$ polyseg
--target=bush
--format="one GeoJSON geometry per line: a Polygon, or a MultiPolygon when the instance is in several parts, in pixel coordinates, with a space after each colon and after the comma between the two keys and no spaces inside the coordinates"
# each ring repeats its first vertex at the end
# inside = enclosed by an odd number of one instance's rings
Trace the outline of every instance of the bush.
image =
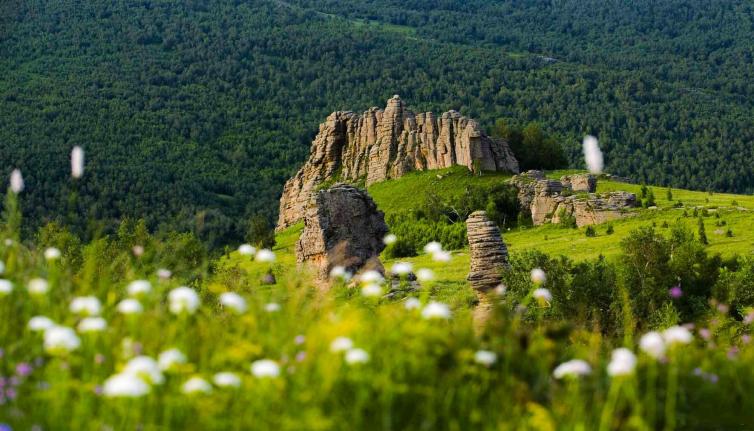
{"type": "Polygon", "coordinates": [[[596,235],[596,231],[594,227],[590,225],[586,227],[585,232],[585,236],[590,237],[595,237],[596,235]]]}

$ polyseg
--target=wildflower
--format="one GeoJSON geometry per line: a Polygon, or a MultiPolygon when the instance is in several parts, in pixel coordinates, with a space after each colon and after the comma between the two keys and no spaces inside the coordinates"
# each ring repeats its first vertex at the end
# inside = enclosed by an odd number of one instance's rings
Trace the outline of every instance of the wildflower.
{"type": "Polygon", "coordinates": [[[499,296],[504,296],[507,291],[507,286],[503,284],[499,284],[499,285],[495,287],[493,291],[499,296]]]}
{"type": "Polygon", "coordinates": [[[474,360],[477,363],[488,367],[494,364],[497,360],[497,354],[491,351],[484,350],[480,350],[476,352],[475,351],[474,360]]]}
{"type": "Polygon", "coordinates": [[[177,365],[186,363],[187,359],[185,355],[179,350],[175,348],[174,348],[161,352],[158,356],[157,364],[160,370],[165,371],[170,370],[176,367],[177,365]]]}
{"type": "Polygon", "coordinates": [[[441,252],[433,253],[431,258],[435,261],[440,262],[449,262],[451,259],[451,253],[447,251],[439,251],[441,252]]]}
{"type": "Polygon", "coordinates": [[[424,251],[425,253],[434,255],[434,254],[443,252],[443,249],[441,243],[434,241],[427,243],[424,247],[424,251]]]}
{"type": "Polygon", "coordinates": [[[683,292],[680,286],[681,285],[677,285],[673,287],[668,291],[670,297],[674,299],[677,299],[683,296],[683,292]]]}
{"type": "Polygon", "coordinates": [[[707,328],[702,328],[698,330],[700,336],[705,340],[709,341],[712,336],[712,332],[707,328]]]}
{"type": "Polygon", "coordinates": [[[70,352],[79,348],[81,343],[80,340],[74,331],[70,328],[62,326],[54,326],[44,331],[44,347],[47,352],[53,354],[64,354],[70,352]]]}
{"type": "Polygon", "coordinates": [[[145,295],[151,292],[152,287],[150,282],[146,280],[135,280],[131,282],[127,287],[127,291],[129,296],[135,296],[133,297],[145,295]]]}
{"type": "Polygon", "coordinates": [[[169,300],[169,309],[174,314],[179,314],[184,313],[193,314],[198,308],[200,304],[200,300],[196,291],[188,287],[182,286],[170,291],[168,296],[169,300]]]}
{"type": "Polygon", "coordinates": [[[107,325],[106,320],[100,317],[86,317],[80,321],[77,327],[78,331],[82,333],[100,332],[106,329],[107,325]]]}
{"type": "Polygon", "coordinates": [[[383,243],[386,245],[390,245],[395,243],[397,240],[397,236],[394,234],[387,234],[383,239],[383,243]]]}
{"type": "Polygon", "coordinates": [[[138,300],[129,298],[130,299],[125,299],[119,302],[117,306],[117,312],[127,315],[138,314],[142,312],[143,308],[141,304],[138,300]]]}
{"type": "Polygon", "coordinates": [[[427,304],[422,311],[421,315],[425,319],[450,319],[452,314],[450,310],[449,306],[443,303],[437,302],[432,301],[427,304]]]}
{"type": "Polygon", "coordinates": [[[251,364],[251,372],[255,377],[262,378],[270,378],[279,376],[280,372],[279,366],[276,362],[269,359],[263,359],[255,361],[251,364]]]}
{"type": "Polygon", "coordinates": [[[232,292],[226,292],[221,294],[219,298],[219,302],[225,307],[231,310],[237,314],[241,314],[245,313],[248,307],[245,299],[236,293],[232,292]]]}
{"type": "Polygon", "coordinates": [[[2,261],[0,261],[0,274],[4,273],[5,271],[5,263],[2,261]]]}
{"type": "Polygon", "coordinates": [[[353,347],[353,343],[351,339],[343,336],[335,338],[330,345],[330,352],[336,352],[347,351],[353,347]]]}
{"type": "Polygon", "coordinates": [[[369,270],[362,273],[359,277],[359,281],[366,284],[373,283],[382,283],[384,280],[382,275],[377,271],[373,270],[369,270]]]}
{"type": "Polygon", "coordinates": [[[70,311],[75,314],[91,316],[95,316],[100,314],[101,310],[101,304],[98,298],[91,296],[85,296],[83,297],[77,297],[72,300],[69,307],[70,311]]]}
{"type": "Polygon", "coordinates": [[[34,332],[42,332],[47,330],[57,325],[52,321],[52,320],[45,316],[34,316],[29,320],[28,325],[29,329],[34,332]]]}
{"type": "Polygon", "coordinates": [[[45,279],[39,278],[36,278],[29,280],[27,287],[30,294],[35,295],[43,295],[47,293],[49,289],[49,284],[45,279]]]}
{"type": "Polygon", "coordinates": [[[550,291],[548,289],[544,288],[537,288],[539,289],[535,289],[532,295],[538,301],[542,303],[550,303],[552,300],[552,295],[550,291]]]}
{"type": "Polygon", "coordinates": [[[382,288],[379,284],[371,283],[364,286],[361,290],[361,294],[365,297],[377,297],[383,294],[382,288]]]}
{"type": "Polygon", "coordinates": [[[153,358],[146,356],[137,356],[129,361],[122,372],[138,376],[147,383],[153,385],[161,385],[164,381],[164,376],[157,362],[153,358]]]}
{"type": "Polygon", "coordinates": [[[46,260],[51,261],[59,259],[61,256],[61,252],[58,248],[52,247],[48,247],[44,252],[44,256],[46,260]]]}
{"type": "Polygon", "coordinates": [[[601,152],[597,138],[588,134],[583,140],[583,151],[586,165],[590,173],[595,174],[601,174],[604,164],[603,154],[601,152]]]}
{"type": "Polygon", "coordinates": [[[358,348],[352,348],[347,351],[345,355],[345,362],[351,365],[367,363],[369,360],[369,354],[365,350],[358,348]]]}
{"type": "Polygon", "coordinates": [[[566,377],[578,377],[588,375],[591,373],[591,366],[585,361],[578,359],[573,359],[557,366],[553,372],[553,376],[557,379],[562,379],[566,377]]]}
{"type": "Polygon", "coordinates": [[[163,268],[161,268],[156,271],[157,275],[160,280],[164,281],[168,279],[172,276],[172,272],[170,270],[163,268]]]}
{"type": "Polygon", "coordinates": [[[535,268],[533,269],[532,269],[530,274],[531,280],[534,284],[539,285],[544,284],[546,280],[546,275],[544,271],[540,268],[535,268]]]}
{"type": "Polygon", "coordinates": [[[611,361],[608,365],[607,371],[609,375],[613,376],[613,377],[629,375],[633,373],[636,365],[636,356],[628,348],[618,348],[613,351],[611,361]]]}
{"type": "Polygon", "coordinates": [[[687,328],[680,326],[674,326],[665,330],[662,335],[665,341],[668,345],[679,344],[688,344],[692,341],[693,337],[691,333],[687,328]]]}
{"type": "Polygon", "coordinates": [[[276,256],[275,255],[271,250],[267,249],[262,249],[258,251],[257,252],[255,256],[255,260],[259,262],[263,262],[270,263],[275,261],[276,260],[276,256]]]}
{"type": "Polygon", "coordinates": [[[84,154],[83,149],[79,146],[74,146],[71,153],[71,173],[72,177],[77,179],[83,177],[84,167],[84,154]]]}
{"type": "Polygon", "coordinates": [[[13,289],[13,283],[6,279],[0,279],[0,296],[7,295],[11,293],[13,289]]]}
{"type": "Polygon", "coordinates": [[[112,376],[105,381],[103,389],[104,395],[108,397],[125,397],[134,398],[144,396],[150,392],[150,386],[141,378],[137,375],[130,373],[120,373],[112,376]]]}
{"type": "Polygon", "coordinates": [[[26,377],[32,373],[33,369],[33,368],[31,364],[24,362],[18,363],[15,370],[17,375],[21,377],[26,377]]]}
{"type": "Polygon", "coordinates": [[[14,194],[19,194],[24,188],[24,182],[20,169],[14,169],[11,174],[10,179],[10,187],[14,194]]]}
{"type": "Polygon", "coordinates": [[[639,344],[640,349],[647,354],[652,357],[659,360],[663,357],[666,349],[665,341],[660,333],[653,331],[645,334],[641,337],[639,344]]]}
{"type": "Polygon", "coordinates": [[[334,279],[339,279],[346,280],[350,279],[350,272],[349,274],[344,266],[341,266],[337,265],[339,266],[334,266],[331,270],[329,276],[334,279]]]}
{"type": "Polygon", "coordinates": [[[393,265],[391,269],[391,272],[396,275],[405,275],[409,274],[412,270],[412,264],[408,262],[398,262],[393,265]]]}
{"type": "Polygon", "coordinates": [[[241,386],[241,379],[236,373],[228,372],[218,372],[213,377],[213,382],[216,386],[224,388],[225,387],[232,387],[236,388],[241,386]]]}
{"type": "Polygon", "coordinates": [[[266,304],[264,308],[266,312],[271,313],[277,312],[281,310],[281,306],[277,303],[272,302],[267,304],[266,304]]]}
{"type": "Polygon", "coordinates": [[[212,386],[207,381],[200,377],[194,376],[189,379],[182,385],[181,389],[184,394],[193,394],[202,393],[206,394],[212,392],[212,386]]]}
{"type": "Polygon", "coordinates": [[[418,270],[416,274],[417,278],[420,282],[425,282],[432,281],[435,277],[435,275],[433,271],[429,269],[425,268],[422,268],[418,270]]]}
{"type": "Polygon", "coordinates": [[[417,309],[421,307],[421,303],[419,299],[412,297],[408,297],[404,303],[404,305],[405,309],[410,310],[412,310],[417,309]]]}
{"type": "Polygon", "coordinates": [[[304,343],[307,338],[303,335],[297,335],[294,339],[294,343],[297,345],[305,344],[304,343]]]}
{"type": "Polygon", "coordinates": [[[257,252],[256,248],[252,246],[249,244],[241,244],[238,248],[238,253],[244,256],[253,256],[257,252]]]}
{"type": "Polygon", "coordinates": [[[144,253],[145,250],[143,246],[137,244],[132,247],[132,252],[135,257],[141,257],[144,253]]]}

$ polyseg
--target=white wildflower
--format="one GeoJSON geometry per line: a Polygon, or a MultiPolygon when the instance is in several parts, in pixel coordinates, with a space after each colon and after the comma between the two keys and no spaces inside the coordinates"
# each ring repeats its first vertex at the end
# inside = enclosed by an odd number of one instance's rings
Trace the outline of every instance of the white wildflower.
{"type": "Polygon", "coordinates": [[[257,250],[256,248],[249,244],[241,244],[238,248],[238,252],[240,255],[247,256],[252,256],[256,254],[257,250]]]}
{"type": "Polygon", "coordinates": [[[421,314],[424,319],[450,319],[452,314],[450,309],[448,305],[440,302],[431,301],[423,309],[421,314]]]}
{"type": "Polygon", "coordinates": [[[197,376],[193,376],[182,385],[181,389],[184,394],[196,394],[201,393],[206,394],[212,392],[212,388],[211,384],[202,378],[197,376]]]}
{"type": "Polygon", "coordinates": [[[134,245],[132,248],[132,252],[134,256],[139,257],[141,257],[144,253],[145,250],[143,246],[141,245],[134,245]]]}
{"type": "Polygon", "coordinates": [[[447,251],[439,251],[441,252],[433,253],[431,258],[435,261],[440,262],[449,262],[451,259],[451,253],[447,251]]]}
{"type": "Polygon", "coordinates": [[[411,263],[407,262],[398,262],[392,265],[391,271],[393,274],[400,275],[405,275],[409,274],[412,270],[413,267],[411,263]]]}
{"type": "Polygon", "coordinates": [[[135,299],[129,298],[123,300],[118,303],[117,308],[118,312],[123,314],[128,315],[138,314],[143,312],[143,307],[141,303],[135,299]]]}
{"type": "Polygon", "coordinates": [[[404,305],[405,309],[409,310],[413,310],[417,309],[421,307],[421,302],[418,298],[412,297],[410,297],[405,300],[404,305]]]}
{"type": "Polygon", "coordinates": [[[364,284],[375,283],[382,283],[384,280],[383,276],[378,271],[372,270],[368,270],[359,275],[359,281],[364,284]]]}
{"type": "Polygon", "coordinates": [[[129,361],[122,372],[138,376],[151,385],[159,385],[163,383],[165,379],[157,362],[153,358],[146,356],[137,356],[129,361]]]}
{"type": "Polygon", "coordinates": [[[42,332],[47,330],[57,325],[51,319],[45,316],[35,316],[30,319],[28,323],[28,327],[31,331],[36,332],[42,332]]]}
{"type": "Polygon", "coordinates": [[[337,265],[332,268],[329,274],[330,278],[337,279],[348,280],[351,278],[351,274],[348,272],[344,266],[337,265]]]}
{"type": "Polygon", "coordinates": [[[264,308],[266,312],[271,313],[277,312],[281,310],[281,306],[277,303],[272,302],[267,304],[266,304],[264,308]]]}
{"type": "Polygon", "coordinates": [[[82,177],[84,172],[84,153],[83,149],[79,146],[75,146],[72,150],[71,155],[71,173],[72,177],[77,179],[82,177]]]}
{"type": "Polygon", "coordinates": [[[198,308],[200,304],[200,299],[196,291],[188,287],[182,286],[170,291],[168,296],[169,300],[169,309],[174,314],[179,314],[184,313],[193,314],[198,308]]]}
{"type": "Polygon", "coordinates": [[[626,348],[617,348],[612,353],[611,361],[608,365],[607,370],[608,374],[615,377],[629,375],[633,373],[636,366],[637,359],[633,352],[626,348]]]}
{"type": "Polygon", "coordinates": [[[262,249],[258,251],[257,251],[255,256],[255,260],[259,262],[265,262],[270,263],[275,261],[276,260],[276,256],[275,255],[271,250],[267,249],[262,249]]]}
{"type": "Polygon", "coordinates": [[[541,302],[550,303],[552,300],[552,295],[550,291],[548,289],[544,288],[538,288],[537,290],[536,288],[532,294],[534,298],[541,302]]]}
{"type": "Polygon", "coordinates": [[[362,364],[368,362],[370,357],[368,353],[364,350],[359,348],[352,348],[347,351],[345,355],[345,362],[351,365],[362,364]]]}
{"type": "Polygon", "coordinates": [[[58,248],[52,247],[48,247],[44,252],[44,256],[46,260],[51,261],[59,259],[61,256],[61,252],[58,248]]]}
{"type": "Polygon", "coordinates": [[[497,355],[495,352],[484,350],[480,350],[476,352],[475,351],[474,360],[477,363],[488,367],[494,364],[497,360],[497,355]]]}
{"type": "Polygon", "coordinates": [[[27,287],[30,294],[35,295],[43,295],[47,293],[49,289],[49,285],[46,279],[39,278],[36,278],[29,280],[27,287]]]}
{"type": "Polygon", "coordinates": [[[74,330],[68,327],[60,326],[54,326],[44,331],[44,347],[47,352],[53,354],[62,354],[70,352],[79,348],[81,343],[81,342],[74,330]]]}
{"type": "Polygon", "coordinates": [[[157,363],[160,370],[167,371],[175,368],[177,365],[184,364],[188,361],[186,357],[179,349],[174,348],[161,352],[158,356],[157,363]]]}
{"type": "Polygon", "coordinates": [[[248,308],[246,300],[238,294],[233,292],[224,292],[219,297],[219,302],[225,307],[231,310],[237,314],[242,314],[246,312],[248,308]]]}
{"type": "Polygon", "coordinates": [[[533,283],[537,285],[540,285],[546,282],[546,275],[544,271],[540,268],[534,268],[531,272],[530,276],[533,283]]]}
{"type": "Polygon", "coordinates": [[[503,284],[500,284],[494,288],[493,292],[499,296],[503,296],[506,294],[507,290],[507,286],[503,284]]]}
{"type": "Polygon", "coordinates": [[[374,283],[370,283],[362,287],[361,292],[364,297],[378,297],[382,295],[383,291],[382,287],[378,284],[374,283]]]}
{"type": "Polygon", "coordinates": [[[263,359],[255,361],[251,364],[251,372],[255,377],[262,378],[270,378],[279,376],[280,372],[280,369],[278,365],[275,361],[268,359],[263,359]]]}
{"type": "Polygon", "coordinates": [[[603,155],[599,147],[598,141],[596,137],[588,135],[583,140],[583,151],[586,165],[590,173],[595,174],[601,174],[604,166],[603,155]]]}
{"type": "Polygon", "coordinates": [[[72,300],[69,307],[70,311],[75,314],[89,316],[96,316],[100,314],[101,310],[101,304],[98,298],[91,296],[83,296],[81,297],[77,297],[72,300]]]}
{"type": "Polygon", "coordinates": [[[101,332],[105,330],[107,326],[106,320],[100,317],[86,317],[81,320],[77,326],[77,330],[81,333],[101,332]]]}
{"type": "Polygon", "coordinates": [[[641,337],[639,345],[641,350],[650,356],[656,359],[661,359],[664,355],[666,348],[665,341],[660,333],[653,331],[645,334],[641,337]]]}
{"type": "Polygon", "coordinates": [[[591,366],[585,361],[578,359],[573,359],[557,366],[553,372],[553,376],[557,379],[561,379],[565,377],[576,377],[588,375],[591,373],[591,366]]]}
{"type": "Polygon", "coordinates": [[[351,339],[347,337],[340,336],[336,338],[331,342],[330,347],[330,352],[340,352],[349,350],[353,347],[353,343],[351,339]]]}
{"type": "Polygon", "coordinates": [[[691,332],[686,328],[682,326],[673,326],[663,331],[663,337],[665,341],[668,345],[679,344],[689,344],[693,339],[691,332]]]}
{"type": "Polygon", "coordinates": [[[431,270],[426,268],[422,268],[418,270],[417,269],[416,276],[418,281],[422,282],[426,282],[434,280],[435,276],[434,272],[431,270]]]}
{"type": "Polygon", "coordinates": [[[423,249],[426,254],[430,254],[434,255],[434,254],[443,252],[443,249],[441,243],[434,241],[433,241],[426,244],[423,249]]]}
{"type": "Polygon", "coordinates": [[[398,238],[397,237],[395,234],[387,234],[383,239],[383,243],[386,245],[390,245],[395,243],[396,242],[398,238]]]}
{"type": "Polygon", "coordinates": [[[131,282],[127,287],[127,291],[129,296],[135,296],[133,297],[145,295],[151,292],[152,286],[150,282],[146,280],[135,280],[131,282]]]}
{"type": "Polygon", "coordinates": [[[13,283],[10,281],[6,279],[0,279],[0,296],[10,294],[13,290],[13,283]]]}
{"type": "Polygon", "coordinates": [[[240,387],[241,383],[240,377],[236,373],[230,372],[218,372],[213,377],[213,382],[216,386],[221,387],[240,387]]]}
{"type": "Polygon", "coordinates": [[[135,374],[127,373],[120,373],[112,376],[105,381],[103,389],[104,395],[108,397],[127,397],[134,398],[144,396],[150,392],[150,386],[141,378],[135,374]]]}
{"type": "Polygon", "coordinates": [[[172,272],[170,270],[163,268],[159,268],[156,273],[159,279],[164,281],[168,279],[172,276],[172,272]]]}
{"type": "Polygon", "coordinates": [[[10,179],[10,187],[14,194],[18,194],[24,190],[24,182],[23,177],[19,169],[14,169],[11,174],[10,179]]]}

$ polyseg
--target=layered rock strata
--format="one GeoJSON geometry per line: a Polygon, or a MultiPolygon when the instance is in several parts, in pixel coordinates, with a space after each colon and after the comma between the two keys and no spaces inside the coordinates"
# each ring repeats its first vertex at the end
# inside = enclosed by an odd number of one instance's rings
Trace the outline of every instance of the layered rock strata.
{"type": "Polygon", "coordinates": [[[414,113],[406,108],[404,103],[397,95],[388,101],[385,109],[372,108],[361,114],[341,111],[332,113],[320,126],[319,131],[312,144],[308,161],[285,185],[280,204],[278,230],[288,227],[301,219],[311,195],[324,183],[337,180],[349,182],[363,180],[368,185],[391,178],[397,178],[410,171],[447,168],[456,165],[461,165],[475,171],[480,170],[518,172],[518,163],[506,142],[490,138],[484,134],[476,121],[463,116],[455,111],[449,111],[439,116],[432,113],[414,113]]]}
{"type": "Polygon", "coordinates": [[[466,221],[468,239],[470,251],[470,272],[467,279],[476,291],[485,292],[500,284],[503,271],[509,267],[508,252],[499,229],[496,224],[488,219],[486,212],[482,211],[476,211],[470,215],[466,221]]]}
{"type": "Polygon", "coordinates": [[[304,228],[296,247],[296,256],[299,263],[308,262],[315,268],[320,279],[326,279],[334,266],[344,266],[352,275],[365,268],[383,270],[378,256],[384,248],[383,238],[388,232],[383,213],[377,209],[376,205],[366,192],[349,185],[338,184],[328,189],[319,191],[311,196],[304,219],[304,228]]]}

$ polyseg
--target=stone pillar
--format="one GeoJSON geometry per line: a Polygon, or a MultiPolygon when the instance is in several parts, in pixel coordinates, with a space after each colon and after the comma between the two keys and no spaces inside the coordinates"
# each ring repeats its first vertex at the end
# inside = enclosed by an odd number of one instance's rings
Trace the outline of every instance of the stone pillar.
{"type": "Polygon", "coordinates": [[[494,288],[501,283],[502,272],[509,267],[508,252],[503,240],[499,229],[495,223],[489,220],[485,211],[476,211],[470,215],[466,222],[468,239],[470,250],[470,272],[467,279],[475,290],[482,293],[494,288]]]}

